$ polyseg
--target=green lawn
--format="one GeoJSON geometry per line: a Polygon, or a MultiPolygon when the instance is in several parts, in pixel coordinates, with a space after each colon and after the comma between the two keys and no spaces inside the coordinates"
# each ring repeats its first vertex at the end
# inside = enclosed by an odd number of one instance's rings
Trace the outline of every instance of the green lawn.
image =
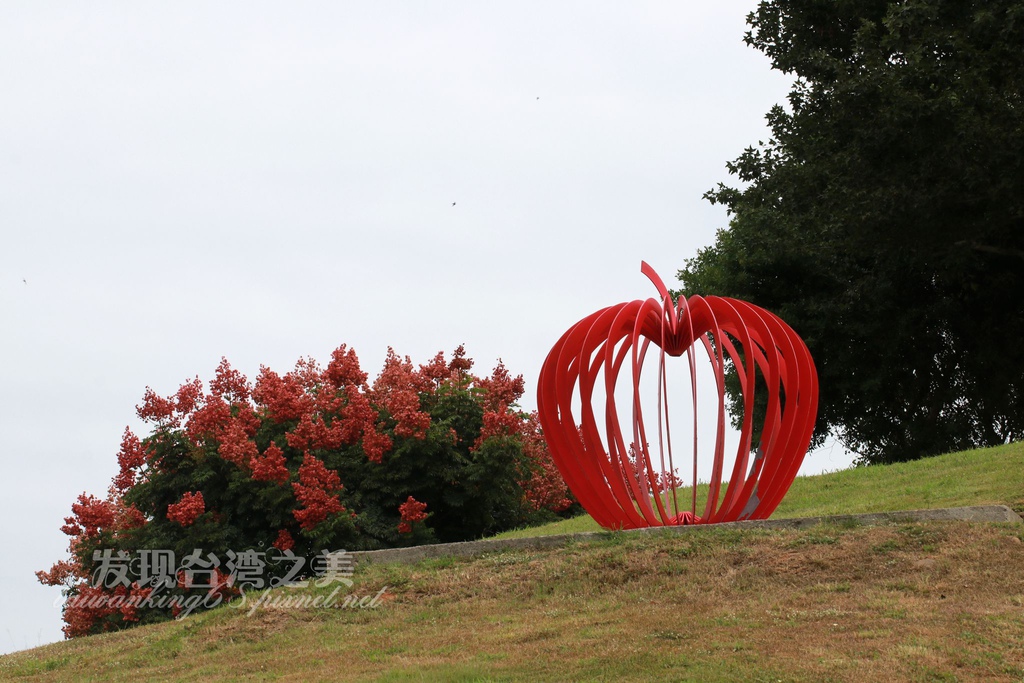
{"type": "MultiPolygon", "coordinates": [[[[1004,446],[943,455],[905,463],[854,468],[837,472],[796,479],[772,518],[787,518],[992,504],[1005,504],[1024,514],[1024,441],[1004,446]]],[[[542,526],[500,533],[497,538],[525,537],[602,530],[588,514],[542,526]]],[[[690,490],[688,486],[679,493],[679,500],[689,500],[690,490]]],[[[706,499],[706,486],[698,486],[698,498],[706,499]]]]}

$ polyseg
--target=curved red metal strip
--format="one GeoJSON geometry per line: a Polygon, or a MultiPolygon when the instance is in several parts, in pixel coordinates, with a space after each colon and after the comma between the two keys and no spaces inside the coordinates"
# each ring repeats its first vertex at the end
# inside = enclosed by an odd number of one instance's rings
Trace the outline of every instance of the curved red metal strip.
{"type": "Polygon", "coordinates": [[[818,397],[817,373],[805,343],[778,316],[744,301],[719,297],[681,297],[674,302],[662,279],[644,262],[641,267],[662,298],[632,301],[602,309],[574,324],[554,345],[541,370],[538,388],[538,414],[555,464],[582,505],[606,529],[766,518],[774,511],[797,474],[813,433],[818,397]],[[689,372],[693,415],[693,474],[690,510],[680,511],[674,485],[676,469],[672,446],[666,358],[685,354],[689,372]],[[715,443],[711,453],[712,474],[702,516],[697,516],[698,431],[696,361],[693,347],[699,340],[712,367],[717,399],[715,443]],[[725,492],[721,491],[725,469],[725,369],[727,360],[736,367],[744,410],[738,448],[725,492]],[[657,467],[650,448],[641,399],[641,377],[648,349],[652,343],[658,346],[657,380],[658,456],[657,467]],[[631,365],[631,441],[627,444],[615,402],[616,380],[628,356],[631,365]],[[759,447],[752,446],[754,397],[761,384],[768,394],[759,447]],[[600,386],[604,392],[604,439],[599,428],[593,404],[600,386]],[[580,406],[579,422],[572,412],[575,400],[580,406]]]}

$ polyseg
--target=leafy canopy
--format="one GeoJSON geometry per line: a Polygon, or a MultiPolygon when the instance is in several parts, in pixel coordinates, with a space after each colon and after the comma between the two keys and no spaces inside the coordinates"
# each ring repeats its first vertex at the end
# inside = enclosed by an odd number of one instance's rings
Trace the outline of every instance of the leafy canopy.
{"type": "Polygon", "coordinates": [[[750,300],[779,314],[803,336],[814,356],[822,385],[817,439],[831,431],[864,462],[897,461],[1018,439],[1024,425],[1024,231],[1024,3],[1007,0],[980,3],[862,0],[769,0],[748,17],[747,43],[770,57],[774,69],[796,76],[787,107],[775,106],[767,115],[772,138],[747,149],[727,167],[738,186],[720,185],[704,197],[727,208],[731,224],[679,272],[684,293],[719,294],[750,300]]]}

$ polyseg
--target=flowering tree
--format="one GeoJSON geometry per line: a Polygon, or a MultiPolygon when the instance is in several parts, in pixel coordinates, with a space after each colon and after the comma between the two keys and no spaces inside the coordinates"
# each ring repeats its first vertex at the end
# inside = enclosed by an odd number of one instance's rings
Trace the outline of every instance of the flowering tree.
{"type": "Polygon", "coordinates": [[[418,368],[389,349],[383,369],[371,386],[353,350],[341,345],[325,368],[306,358],[282,376],[264,366],[253,384],[223,359],[208,387],[197,378],[183,384],[174,395],[163,397],[148,389],[136,411],[153,429],[143,440],[126,428],[118,455],[119,470],[105,499],[82,493],[61,530],[70,536],[69,557],[37,575],[42,583],[65,587],[65,634],[70,637],[176,616],[192,595],[224,599],[245,586],[263,587],[265,578],[295,578],[295,571],[275,564],[259,580],[241,570],[272,556],[286,559],[311,557],[323,550],[356,550],[464,540],[547,519],[570,508],[569,494],[548,453],[535,416],[520,412],[516,403],[525,389],[522,376],[513,377],[500,362],[488,378],[471,374],[473,364],[460,345],[448,361],[442,352],[418,368]],[[140,601],[161,591],[178,599],[170,604],[140,601]],[[178,564],[158,561],[168,557],[188,559],[186,572],[178,564]]]}

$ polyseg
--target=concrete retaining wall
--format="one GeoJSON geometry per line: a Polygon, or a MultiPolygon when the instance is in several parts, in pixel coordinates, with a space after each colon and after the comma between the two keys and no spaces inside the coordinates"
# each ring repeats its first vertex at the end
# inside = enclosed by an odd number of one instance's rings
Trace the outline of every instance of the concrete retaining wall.
{"type": "MultiPolygon", "coordinates": [[[[832,516],[736,522],[714,525],[655,527],[617,532],[625,534],[666,533],[699,533],[704,530],[714,528],[759,529],[792,528],[805,528],[826,522],[874,525],[896,522],[951,521],[1024,523],[1014,511],[1003,505],[979,506],[832,516]]],[[[494,539],[350,553],[355,563],[413,563],[430,558],[461,556],[475,556],[491,552],[518,549],[546,549],[560,547],[570,543],[604,538],[608,532],[587,532],[581,533],[509,539],[494,539]]]]}

